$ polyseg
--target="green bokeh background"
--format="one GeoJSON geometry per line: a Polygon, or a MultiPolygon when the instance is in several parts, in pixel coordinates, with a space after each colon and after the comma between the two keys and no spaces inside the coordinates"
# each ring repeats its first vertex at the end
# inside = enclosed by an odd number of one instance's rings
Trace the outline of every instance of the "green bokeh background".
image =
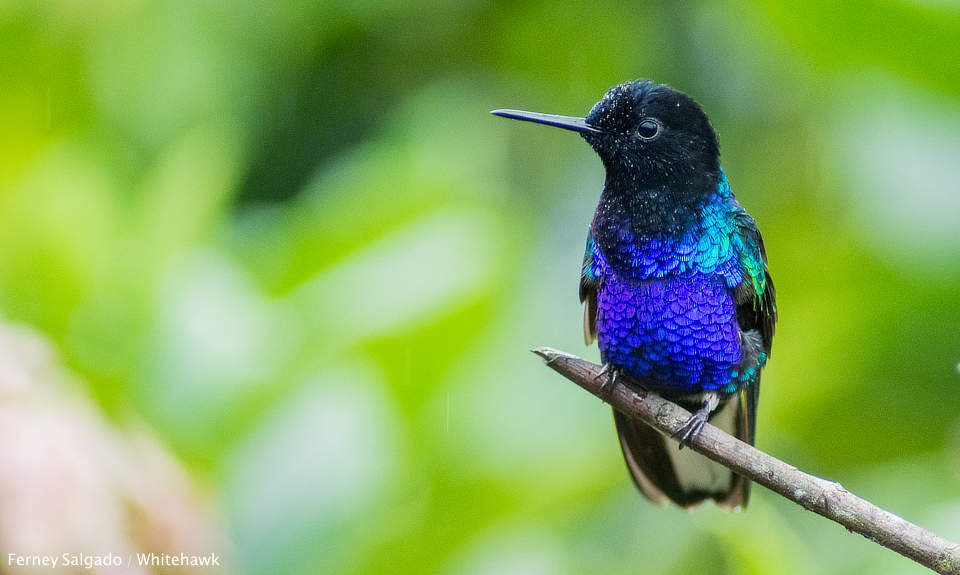
{"type": "Polygon", "coordinates": [[[960,29],[960,3],[946,0],[595,2],[141,0],[32,2],[1,0],[0,22],[0,309],[6,320],[42,329],[112,417],[136,414],[152,425],[218,503],[244,573],[510,574],[878,574],[925,573],[920,567],[758,488],[746,514],[653,508],[635,492],[622,463],[608,408],[546,368],[527,350],[548,344],[597,361],[599,352],[582,344],[576,289],[584,237],[604,176],[591,149],[573,134],[491,117],[490,108],[511,107],[581,116],[614,83],[643,76],[682,89],[703,104],[720,136],[725,170],[737,195],[763,231],[781,318],[761,397],[757,446],[955,541],[960,540],[960,29]]]}

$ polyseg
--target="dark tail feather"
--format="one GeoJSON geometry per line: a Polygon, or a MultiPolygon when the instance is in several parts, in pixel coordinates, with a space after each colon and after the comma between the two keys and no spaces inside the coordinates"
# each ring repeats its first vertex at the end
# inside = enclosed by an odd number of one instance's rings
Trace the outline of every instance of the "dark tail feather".
{"type": "MultiPolygon", "coordinates": [[[[649,426],[622,414],[613,412],[622,451],[629,470],[638,489],[647,499],[661,506],[669,500],[683,508],[693,507],[708,499],[714,499],[719,506],[730,509],[744,509],[748,502],[751,482],[690,449],[680,451],[677,444],[649,426]]],[[[752,386],[723,402],[710,416],[709,422],[746,442],[753,443],[757,389],[752,386]]],[[[699,406],[695,403],[683,406],[695,411],[699,406]]]]}

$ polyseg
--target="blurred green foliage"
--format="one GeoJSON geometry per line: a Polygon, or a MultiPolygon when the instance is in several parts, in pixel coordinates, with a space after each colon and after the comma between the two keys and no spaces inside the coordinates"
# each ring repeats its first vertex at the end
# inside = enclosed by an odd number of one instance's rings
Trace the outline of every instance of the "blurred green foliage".
{"type": "Polygon", "coordinates": [[[243,566],[249,573],[922,573],[921,568],[757,488],[749,512],[730,516],[708,506],[691,514],[651,507],[635,493],[622,464],[607,408],[542,367],[528,349],[547,344],[597,360],[597,350],[582,347],[576,289],[583,239],[604,175],[592,151],[574,136],[488,116],[497,106],[582,115],[613,83],[645,76],[688,92],[704,105],[720,135],[725,169],[737,194],[763,230],[782,317],[762,393],[758,446],[956,541],[960,538],[960,197],[960,4],[943,1],[521,2],[227,2],[220,0],[14,1],[0,2],[0,306],[7,320],[32,324],[51,336],[113,417],[137,414],[155,427],[220,502],[243,566]]]}

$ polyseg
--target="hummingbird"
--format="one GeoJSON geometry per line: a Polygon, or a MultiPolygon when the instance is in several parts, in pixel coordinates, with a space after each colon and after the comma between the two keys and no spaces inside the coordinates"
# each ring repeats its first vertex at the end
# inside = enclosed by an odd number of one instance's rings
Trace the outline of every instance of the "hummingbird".
{"type": "Polygon", "coordinates": [[[749,500],[750,481],[697,453],[682,448],[694,439],[707,421],[753,446],[761,372],[770,354],[777,316],[774,285],[768,270],[763,240],[754,219],[738,204],[721,166],[718,138],[704,111],[691,97],[668,86],[642,79],[613,86],[584,118],[505,109],[493,110],[494,115],[577,131],[598,154],[605,169],[605,182],[587,236],[578,293],[584,308],[584,334],[587,345],[598,341],[606,387],[621,374],[631,377],[648,390],[677,403],[692,413],[678,434],[679,448],[669,448],[667,436],[641,422],[614,410],[619,443],[629,471],[642,496],[661,506],[670,501],[685,509],[711,498],[721,508],[744,510],[749,500]]]}

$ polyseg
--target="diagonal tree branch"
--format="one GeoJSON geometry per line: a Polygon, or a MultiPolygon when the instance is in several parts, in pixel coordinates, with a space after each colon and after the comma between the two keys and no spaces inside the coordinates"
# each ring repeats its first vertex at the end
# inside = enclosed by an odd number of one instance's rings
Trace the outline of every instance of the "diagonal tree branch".
{"type": "MultiPolygon", "coordinates": [[[[803,472],[707,424],[691,444],[692,449],[798,504],[878,543],[941,574],[960,574],[960,545],[950,542],[850,493],[839,484],[803,472]]],[[[634,417],[670,436],[676,433],[691,414],[680,406],[645,391],[638,385],[633,386],[629,377],[618,377],[613,389],[600,389],[605,378],[600,374],[600,366],[551,348],[540,348],[532,351],[543,358],[548,366],[612,406],[615,410],[634,417]]]]}

